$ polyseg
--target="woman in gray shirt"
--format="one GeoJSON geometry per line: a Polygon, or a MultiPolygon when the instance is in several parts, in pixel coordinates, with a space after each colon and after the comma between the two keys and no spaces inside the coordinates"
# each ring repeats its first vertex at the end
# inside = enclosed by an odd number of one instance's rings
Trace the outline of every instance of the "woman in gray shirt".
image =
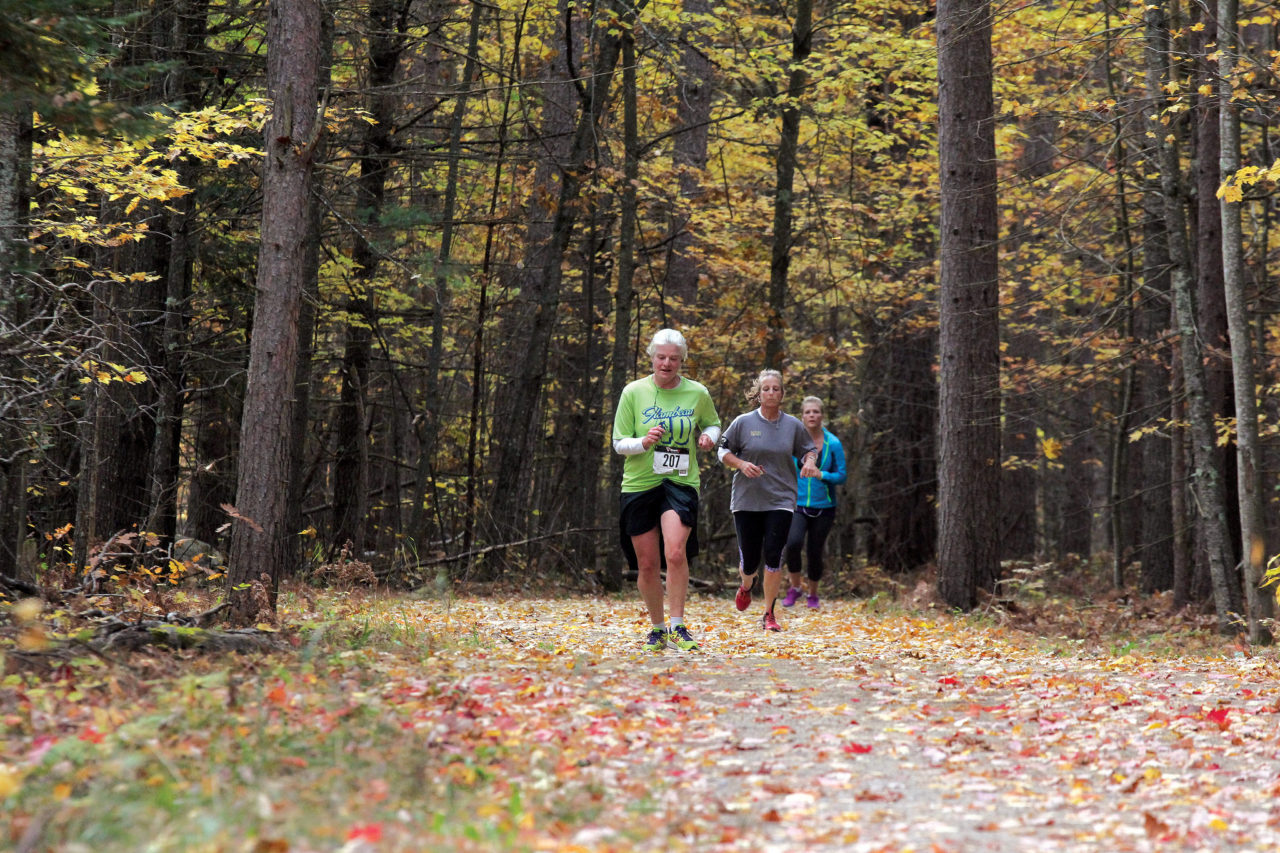
{"type": "Polygon", "coordinates": [[[781,585],[782,552],[788,535],[797,496],[796,458],[802,461],[800,477],[819,477],[815,445],[800,420],[781,411],[784,387],[778,370],[767,369],[760,372],[747,394],[747,400],[758,404],[758,409],[738,416],[720,438],[718,453],[720,460],[735,471],[732,482],[731,505],[740,552],[740,587],[735,597],[735,606],[742,612],[749,607],[755,573],[763,556],[765,568],[763,628],[768,631],[781,631],[773,611],[781,585]]]}

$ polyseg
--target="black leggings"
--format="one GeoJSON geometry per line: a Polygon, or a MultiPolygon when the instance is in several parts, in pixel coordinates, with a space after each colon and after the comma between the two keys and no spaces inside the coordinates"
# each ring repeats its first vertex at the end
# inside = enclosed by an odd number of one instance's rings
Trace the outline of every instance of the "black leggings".
{"type": "Polygon", "coordinates": [[[835,507],[829,507],[819,510],[817,515],[808,515],[803,508],[798,508],[791,520],[790,531],[786,544],[786,562],[788,571],[793,574],[799,574],[801,570],[801,549],[805,549],[807,556],[807,578],[814,582],[820,581],[824,572],[823,554],[825,542],[834,525],[835,517],[835,507]]]}
{"type": "Polygon", "coordinates": [[[782,564],[782,554],[791,522],[792,513],[785,510],[765,511],[737,511],[733,513],[740,554],[740,567],[747,578],[753,577],[763,555],[766,571],[780,571],[782,564]]]}

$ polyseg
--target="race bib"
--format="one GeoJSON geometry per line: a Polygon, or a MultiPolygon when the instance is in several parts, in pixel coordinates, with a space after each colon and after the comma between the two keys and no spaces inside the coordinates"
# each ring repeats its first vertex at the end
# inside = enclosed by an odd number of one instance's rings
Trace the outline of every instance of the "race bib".
{"type": "Polygon", "coordinates": [[[690,461],[690,452],[684,448],[658,445],[653,448],[653,473],[661,475],[676,473],[683,477],[688,474],[690,461]]]}

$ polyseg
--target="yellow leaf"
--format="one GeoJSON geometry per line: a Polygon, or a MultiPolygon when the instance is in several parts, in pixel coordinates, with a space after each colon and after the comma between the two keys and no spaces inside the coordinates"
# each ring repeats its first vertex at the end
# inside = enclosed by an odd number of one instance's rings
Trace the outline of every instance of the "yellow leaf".
{"type": "Polygon", "coordinates": [[[0,765],[0,801],[17,792],[21,787],[21,776],[12,768],[5,765],[0,765]]]}
{"type": "Polygon", "coordinates": [[[1058,439],[1051,437],[1046,437],[1041,442],[1041,449],[1044,456],[1050,460],[1055,460],[1059,458],[1062,448],[1062,444],[1058,439]]]}
{"type": "Polygon", "coordinates": [[[49,640],[42,628],[36,624],[24,628],[19,633],[16,639],[18,648],[24,651],[42,651],[50,645],[49,640]]]}

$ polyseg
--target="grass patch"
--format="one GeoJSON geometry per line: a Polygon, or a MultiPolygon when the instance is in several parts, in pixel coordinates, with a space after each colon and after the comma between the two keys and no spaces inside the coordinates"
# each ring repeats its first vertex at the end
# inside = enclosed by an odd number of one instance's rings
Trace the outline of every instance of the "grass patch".
{"type": "MultiPolygon", "coordinates": [[[[299,622],[296,654],[210,657],[184,651],[138,654],[125,665],[90,657],[65,666],[53,678],[11,673],[0,686],[0,802],[10,819],[0,833],[0,847],[70,851],[338,849],[351,840],[378,840],[378,849],[464,849],[469,846],[521,849],[520,834],[532,825],[522,778],[554,779],[561,750],[549,743],[532,752],[492,721],[461,665],[489,643],[478,625],[442,626],[439,611],[392,606],[384,600],[331,600],[299,622]]],[[[549,784],[541,808],[551,821],[583,815],[583,807],[549,784]]],[[[583,803],[603,795],[586,791],[583,803]]]]}

